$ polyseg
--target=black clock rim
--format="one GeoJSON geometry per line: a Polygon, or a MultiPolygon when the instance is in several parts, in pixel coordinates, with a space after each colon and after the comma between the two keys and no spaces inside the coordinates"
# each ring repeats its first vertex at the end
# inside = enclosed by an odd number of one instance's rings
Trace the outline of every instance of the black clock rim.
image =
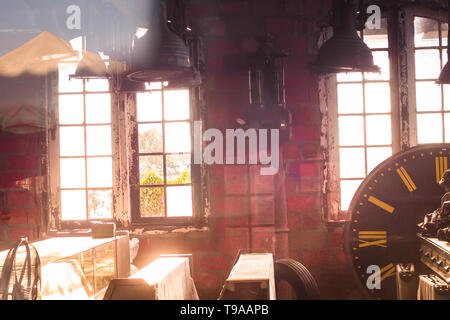
{"type": "Polygon", "coordinates": [[[355,208],[359,202],[357,201],[360,197],[366,187],[370,182],[380,171],[384,169],[387,164],[416,152],[432,149],[440,149],[450,151],[450,143],[443,143],[439,144],[425,144],[413,147],[397,153],[385,160],[373,169],[366,177],[358,188],[353,197],[348,210],[347,219],[344,225],[344,250],[348,264],[351,270],[354,280],[356,283],[359,290],[367,300],[374,300],[373,296],[369,294],[367,288],[365,288],[355,267],[350,244],[351,234],[351,223],[355,208]]]}

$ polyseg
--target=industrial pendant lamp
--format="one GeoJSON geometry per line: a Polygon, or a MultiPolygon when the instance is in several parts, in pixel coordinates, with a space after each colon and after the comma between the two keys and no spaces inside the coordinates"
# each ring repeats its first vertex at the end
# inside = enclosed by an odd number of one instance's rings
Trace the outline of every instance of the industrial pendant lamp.
{"type": "Polygon", "coordinates": [[[284,61],[289,55],[285,52],[275,48],[275,36],[268,34],[259,39],[260,47],[259,51],[255,54],[249,57],[250,63],[249,74],[250,104],[254,106],[267,107],[276,107],[285,108],[285,72],[284,61]]]}
{"type": "Polygon", "coordinates": [[[108,79],[112,77],[108,72],[105,63],[98,53],[96,53],[89,51],[84,52],[82,60],[78,63],[76,71],[74,75],[70,75],[70,78],[83,79],[108,79]]]}
{"type": "MultiPolygon", "coordinates": [[[[449,59],[444,67],[441,72],[438,80],[437,81],[438,84],[450,84],[450,64],[449,66],[450,58],[450,49],[449,51],[450,45],[450,29],[449,27],[448,38],[448,46],[447,51],[449,59]]],[[[448,22],[450,26],[450,0],[448,2],[448,15],[449,19],[448,22]]]]}
{"type": "Polygon", "coordinates": [[[290,139],[292,119],[290,111],[286,108],[285,95],[285,60],[289,55],[285,52],[275,47],[276,38],[272,35],[268,34],[259,38],[260,49],[257,52],[249,57],[249,68],[248,72],[249,80],[249,101],[251,106],[243,118],[239,118],[235,119],[238,124],[244,128],[265,129],[272,129],[279,130],[279,135],[280,141],[284,142],[290,139]]]}
{"type": "Polygon", "coordinates": [[[374,64],[372,52],[369,48],[358,35],[355,27],[356,19],[356,6],[353,0],[333,0],[333,27],[334,33],[333,37],[324,43],[321,47],[319,51],[317,60],[311,66],[316,72],[325,74],[330,73],[367,72],[380,72],[380,68],[374,64]]]}
{"type": "Polygon", "coordinates": [[[150,28],[144,36],[140,39],[136,40],[131,56],[131,71],[127,76],[128,80],[144,82],[168,82],[170,87],[172,82],[178,86],[194,86],[199,84],[199,77],[196,73],[195,68],[191,65],[189,50],[182,38],[168,28],[168,24],[166,8],[166,4],[164,0],[151,0],[152,11],[150,28]]]}

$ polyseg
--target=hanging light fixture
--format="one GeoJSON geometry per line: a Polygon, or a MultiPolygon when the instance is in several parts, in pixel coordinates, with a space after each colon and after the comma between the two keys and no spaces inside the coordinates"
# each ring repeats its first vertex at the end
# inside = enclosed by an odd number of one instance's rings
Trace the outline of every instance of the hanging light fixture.
{"type": "Polygon", "coordinates": [[[260,50],[254,55],[250,57],[249,83],[250,85],[250,104],[255,106],[278,107],[285,108],[285,76],[284,59],[289,55],[285,52],[275,48],[275,36],[268,34],[260,39],[260,50]]]}
{"type": "Polygon", "coordinates": [[[186,44],[181,37],[169,29],[166,8],[166,4],[164,0],[151,0],[151,7],[152,11],[150,28],[144,36],[136,41],[131,56],[131,71],[127,76],[128,80],[144,82],[168,82],[170,87],[172,81],[178,86],[183,86],[187,87],[194,86],[199,84],[199,77],[191,63],[189,50],[186,44]]]}
{"type": "Polygon", "coordinates": [[[316,61],[312,64],[312,68],[319,73],[325,73],[372,72],[380,72],[380,68],[374,64],[373,54],[369,48],[358,35],[355,25],[356,21],[356,6],[353,0],[333,0],[333,29],[334,33],[333,37],[324,43],[319,50],[318,57],[316,61]]]}
{"type": "Polygon", "coordinates": [[[84,52],[82,60],[78,63],[77,68],[75,74],[71,75],[70,74],[70,78],[83,79],[108,79],[112,77],[108,72],[105,63],[98,53],[96,53],[89,51],[84,52]]]}
{"type": "Polygon", "coordinates": [[[288,54],[275,48],[275,37],[269,34],[260,38],[260,50],[255,54],[249,57],[250,62],[249,73],[249,87],[250,109],[243,118],[236,119],[236,122],[243,127],[259,129],[276,129],[280,130],[280,140],[285,141],[289,140],[292,120],[289,110],[287,110],[285,100],[285,70],[284,61],[288,54]]]}
{"type": "MultiPolygon", "coordinates": [[[[450,84],[450,64],[449,66],[450,58],[450,29],[449,27],[448,35],[447,52],[448,56],[448,60],[441,72],[438,80],[437,81],[438,84],[450,84]]],[[[450,0],[448,2],[448,22],[450,26],[450,0]]]]}

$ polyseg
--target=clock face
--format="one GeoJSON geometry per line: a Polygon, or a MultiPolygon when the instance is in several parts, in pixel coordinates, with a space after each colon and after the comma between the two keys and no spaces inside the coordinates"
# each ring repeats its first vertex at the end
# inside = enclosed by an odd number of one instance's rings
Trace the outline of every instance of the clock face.
{"type": "Polygon", "coordinates": [[[366,296],[375,299],[396,299],[396,264],[407,263],[418,263],[419,249],[417,234],[417,224],[423,221],[425,214],[429,213],[440,207],[441,199],[445,192],[438,184],[447,168],[450,157],[450,144],[435,144],[416,147],[395,155],[382,163],[370,173],[360,186],[353,198],[349,210],[349,221],[346,225],[345,236],[345,249],[358,283],[366,296]],[[377,276],[380,281],[378,286],[375,280],[377,276]]]}

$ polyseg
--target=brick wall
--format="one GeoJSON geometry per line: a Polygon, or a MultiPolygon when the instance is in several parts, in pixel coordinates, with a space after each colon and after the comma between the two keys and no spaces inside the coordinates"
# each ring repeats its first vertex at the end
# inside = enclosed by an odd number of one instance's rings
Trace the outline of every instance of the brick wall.
{"type": "MultiPolygon", "coordinates": [[[[289,52],[286,77],[288,106],[293,112],[294,127],[292,140],[283,147],[287,171],[287,198],[289,230],[289,248],[291,257],[300,261],[308,267],[318,282],[323,298],[350,299],[359,297],[354,287],[342,248],[343,241],[341,228],[329,229],[322,216],[321,182],[322,162],[319,146],[320,124],[317,79],[309,73],[307,66],[315,57],[317,51],[316,44],[318,33],[317,22],[327,14],[330,0],[186,0],[193,28],[205,34],[207,45],[207,83],[208,115],[206,126],[223,129],[235,127],[234,119],[243,115],[248,103],[247,56],[259,48],[255,38],[269,32],[277,35],[277,46],[289,52]]],[[[273,251],[275,242],[274,221],[275,212],[273,176],[260,176],[258,166],[230,165],[222,166],[214,165],[209,168],[209,184],[212,210],[209,222],[209,232],[182,232],[151,236],[142,239],[137,264],[144,265],[162,253],[194,253],[194,279],[202,299],[217,299],[221,286],[231,267],[237,251],[242,248],[260,248],[273,251]]],[[[23,135],[1,134],[0,139],[0,250],[21,236],[27,235],[33,240],[37,237],[39,213],[45,210],[39,205],[40,197],[33,182],[39,174],[39,135],[23,135]]]]}
{"type": "MultiPolygon", "coordinates": [[[[358,298],[343,250],[342,228],[330,229],[323,220],[321,205],[321,188],[322,154],[319,148],[321,116],[319,110],[317,78],[309,72],[307,65],[315,58],[318,33],[317,22],[327,14],[331,2],[316,0],[186,0],[193,28],[206,36],[207,50],[207,93],[208,117],[206,127],[223,129],[235,127],[235,119],[243,115],[248,105],[247,56],[259,49],[255,37],[269,32],[277,36],[277,47],[290,52],[286,69],[286,95],[288,107],[292,110],[294,123],[292,140],[283,147],[287,171],[287,197],[289,230],[289,247],[291,257],[300,261],[312,272],[318,282],[323,298],[336,299],[347,299],[358,298]]],[[[211,232],[172,234],[165,236],[155,236],[142,241],[140,260],[144,263],[157,256],[159,252],[194,253],[194,276],[201,298],[217,299],[220,288],[231,267],[237,251],[243,248],[262,248],[273,252],[275,239],[274,226],[274,182],[272,176],[260,176],[258,166],[234,165],[214,165],[209,168],[210,198],[212,206],[212,215],[210,219],[211,232]]]]}
{"type": "Polygon", "coordinates": [[[19,135],[4,133],[0,135],[0,250],[8,248],[11,243],[26,235],[31,241],[38,240],[39,221],[41,209],[39,205],[41,196],[37,188],[36,182],[40,174],[39,156],[40,152],[40,136],[36,134],[19,135]]]}

